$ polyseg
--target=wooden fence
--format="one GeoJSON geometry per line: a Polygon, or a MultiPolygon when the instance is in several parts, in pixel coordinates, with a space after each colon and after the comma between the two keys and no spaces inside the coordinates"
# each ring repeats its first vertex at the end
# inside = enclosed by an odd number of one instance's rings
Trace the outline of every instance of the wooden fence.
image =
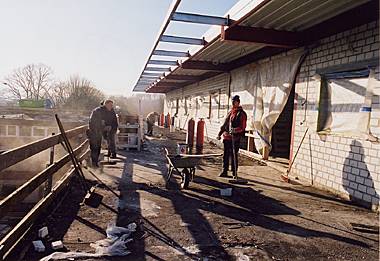
{"type": "MultiPolygon", "coordinates": [[[[76,171],[72,168],[66,173],[54,184],[52,184],[53,176],[60,169],[70,162],[70,156],[67,154],[55,162],[52,159],[49,166],[45,169],[38,173],[9,195],[0,202],[0,218],[6,216],[9,212],[12,206],[21,202],[36,189],[40,186],[45,183],[49,184],[48,189],[42,199],[36,203],[33,207],[0,241],[0,260],[4,260],[10,252],[30,229],[34,222],[39,216],[50,204],[63,189],[67,186],[70,179],[76,171]]],[[[63,140],[61,135],[57,134],[22,146],[5,152],[0,155],[0,176],[1,171],[38,153],[48,149],[54,148],[54,146],[60,144],[63,140]]],[[[89,156],[88,140],[84,137],[88,125],[84,125],[67,131],[67,138],[82,137],[84,141],[73,150],[80,161],[89,156]]]]}

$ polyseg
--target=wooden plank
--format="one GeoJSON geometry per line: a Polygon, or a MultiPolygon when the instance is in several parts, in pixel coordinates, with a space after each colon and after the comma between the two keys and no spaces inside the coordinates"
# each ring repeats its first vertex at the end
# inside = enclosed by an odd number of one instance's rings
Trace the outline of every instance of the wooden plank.
{"type": "MultiPolygon", "coordinates": [[[[12,205],[19,203],[23,200],[39,186],[49,178],[50,178],[60,169],[71,160],[68,153],[67,155],[63,157],[57,162],[47,168],[36,175],[13,192],[0,202],[0,218],[6,215],[12,205]]],[[[88,145],[88,140],[86,140],[75,149],[74,153],[77,155],[82,152],[85,146],[88,145]]]]}
{"type": "MultiPolygon", "coordinates": [[[[57,135],[50,136],[40,140],[36,141],[30,143],[5,152],[0,155],[0,171],[9,167],[30,157],[38,153],[62,142],[61,134],[55,134],[57,135]]],[[[87,130],[87,125],[84,125],[73,129],[66,132],[68,137],[69,138],[74,137],[80,134],[85,134],[86,128],[87,130]]]]}
{"type": "MultiPolygon", "coordinates": [[[[59,180],[48,195],[39,201],[27,214],[0,242],[0,260],[4,260],[10,252],[17,244],[23,237],[31,227],[33,223],[39,216],[51,203],[56,197],[66,186],[75,172],[75,169],[72,169],[59,180]]],[[[79,159],[80,161],[87,157],[88,157],[90,151],[88,150],[84,153],[83,153],[79,159]]]]}

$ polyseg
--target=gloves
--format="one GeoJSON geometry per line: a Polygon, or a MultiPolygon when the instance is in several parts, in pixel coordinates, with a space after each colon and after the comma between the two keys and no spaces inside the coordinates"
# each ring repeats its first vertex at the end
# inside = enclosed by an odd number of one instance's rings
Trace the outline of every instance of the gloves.
{"type": "Polygon", "coordinates": [[[219,134],[216,139],[219,140],[221,139],[221,136],[219,134]]]}

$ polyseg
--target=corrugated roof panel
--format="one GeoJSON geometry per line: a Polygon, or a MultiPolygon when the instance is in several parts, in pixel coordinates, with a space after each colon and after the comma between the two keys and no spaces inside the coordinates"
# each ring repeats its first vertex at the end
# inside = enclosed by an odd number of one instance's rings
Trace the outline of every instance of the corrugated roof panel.
{"type": "MultiPolygon", "coordinates": [[[[309,8],[310,6],[315,5],[315,0],[289,0],[282,5],[272,11],[269,15],[265,17],[261,17],[257,18],[256,15],[252,16],[252,19],[248,19],[243,25],[250,26],[257,26],[267,28],[276,28],[275,24],[276,25],[282,24],[282,21],[286,21],[291,18],[292,14],[293,13],[298,11],[303,12],[309,8]],[[291,10],[291,12],[288,11],[291,10]]],[[[319,1],[323,3],[323,0],[319,1]]]]}
{"type": "Polygon", "coordinates": [[[327,8],[323,8],[322,6],[318,12],[318,14],[314,15],[308,14],[310,15],[303,18],[301,17],[296,18],[294,23],[298,25],[294,27],[297,31],[300,31],[313,26],[317,24],[327,20],[335,16],[345,12],[355,7],[363,4],[370,1],[371,0],[353,0],[348,4],[347,2],[339,5],[337,4],[342,1],[335,1],[331,0],[332,4],[332,5],[327,8]]]}
{"type": "MultiPolygon", "coordinates": [[[[295,31],[301,31],[322,22],[351,9],[370,1],[371,0],[271,0],[254,13],[241,22],[241,25],[254,26],[284,30],[295,31]]],[[[247,55],[260,49],[266,45],[258,44],[249,44],[229,42],[222,41],[218,38],[190,58],[192,60],[227,63],[247,55]]],[[[178,68],[172,74],[200,75],[208,71],[182,69],[178,68]]]]}

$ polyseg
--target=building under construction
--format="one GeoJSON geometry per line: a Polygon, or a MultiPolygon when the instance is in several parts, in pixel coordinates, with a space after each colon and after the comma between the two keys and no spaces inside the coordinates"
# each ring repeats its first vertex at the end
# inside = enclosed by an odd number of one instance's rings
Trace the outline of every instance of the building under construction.
{"type": "Polygon", "coordinates": [[[241,0],[223,17],[218,17],[176,12],[179,2],[174,2],[154,47],[134,90],[152,93],[166,93],[165,113],[175,118],[172,122],[177,129],[186,129],[188,119],[205,120],[205,132],[209,139],[215,139],[224,118],[229,109],[232,95],[239,94],[248,116],[248,128],[242,153],[274,162],[274,166],[289,172],[290,178],[296,178],[306,183],[323,188],[376,209],[379,202],[380,177],[379,150],[380,121],[379,88],[379,26],[379,1],[289,1],[277,0],[249,1],[241,0]],[[175,22],[210,24],[214,26],[200,40],[189,36],[166,35],[165,31],[168,25],[175,22]],[[167,42],[190,45],[188,52],[162,50],[157,47],[159,42],[167,42]]]}

